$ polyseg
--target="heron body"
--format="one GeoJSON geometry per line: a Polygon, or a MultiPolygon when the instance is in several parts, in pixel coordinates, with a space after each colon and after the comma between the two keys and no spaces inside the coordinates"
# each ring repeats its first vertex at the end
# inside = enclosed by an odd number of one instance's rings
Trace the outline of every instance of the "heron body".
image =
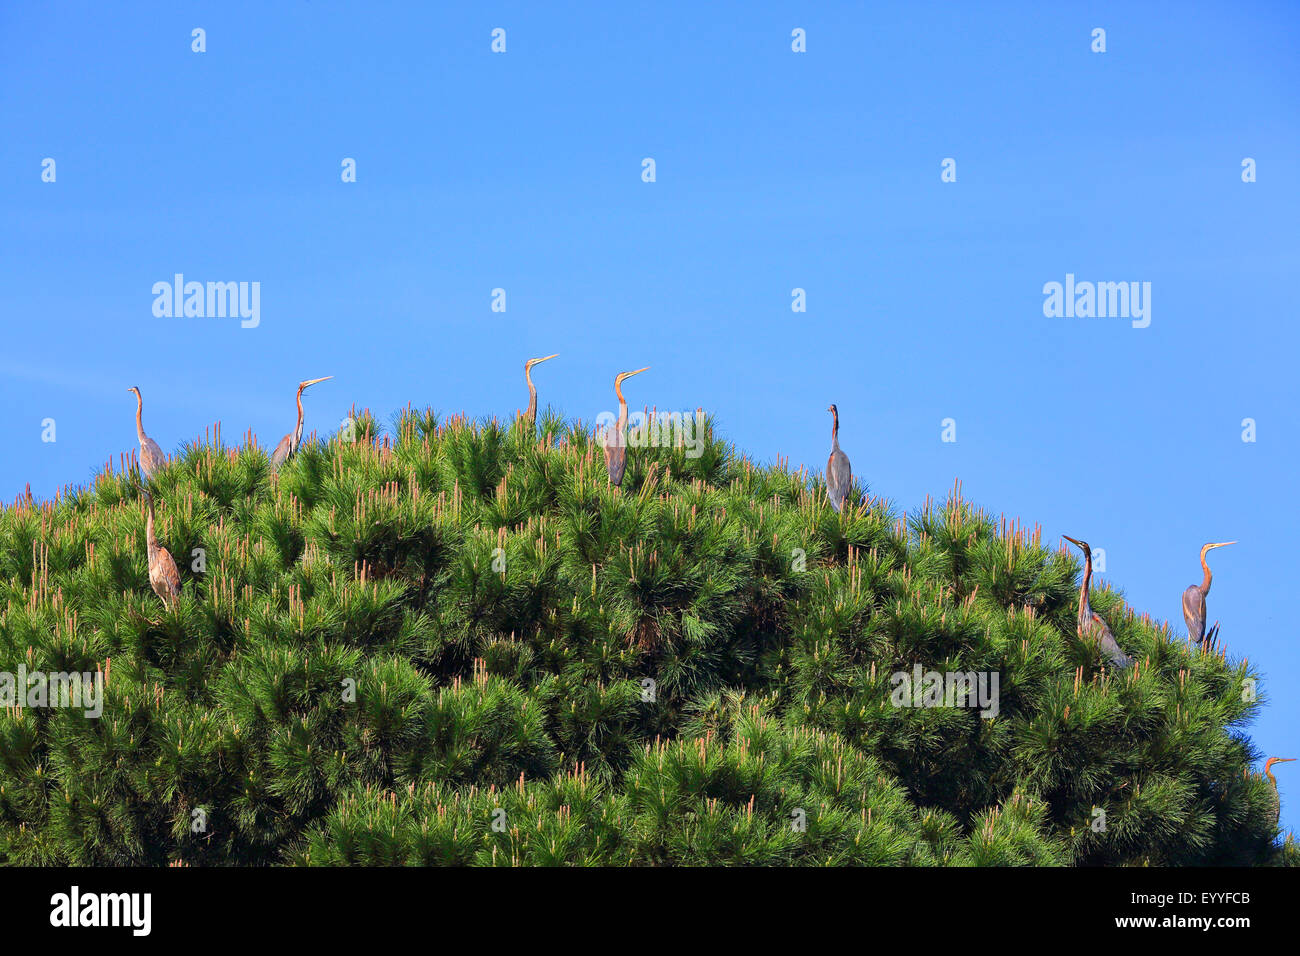
{"type": "Polygon", "coordinates": [[[142,424],[142,397],[138,387],[132,387],[127,390],[134,393],[137,398],[136,427],[140,447],[139,456],[140,469],[146,479],[150,479],[163,467],[165,460],[162,450],[154,440],[145,434],[142,424]]]}
{"type": "Polygon", "coordinates": [[[1271,771],[1271,767],[1274,763],[1283,762],[1291,762],[1297,758],[1278,758],[1274,757],[1267,760],[1265,765],[1264,772],[1272,787],[1272,807],[1273,823],[1276,828],[1280,820],[1280,799],[1277,782],[1271,771]]]}
{"type": "Polygon", "coordinates": [[[536,365],[558,356],[558,352],[549,356],[527,360],[525,367],[525,376],[529,391],[530,398],[525,417],[530,426],[535,425],[537,408],[537,392],[531,378],[531,368],[536,365]]]}
{"type": "Polygon", "coordinates": [[[1237,543],[1236,542],[1208,543],[1203,546],[1200,553],[1200,561],[1203,571],[1203,581],[1198,585],[1191,585],[1184,592],[1182,601],[1183,613],[1188,629],[1189,637],[1207,650],[1212,646],[1217,626],[1207,636],[1206,631],[1206,599],[1211,586],[1212,576],[1206,557],[1209,550],[1237,543]]]}
{"type": "Polygon", "coordinates": [[[1077,632],[1080,639],[1096,641],[1102,650],[1115,666],[1122,668],[1130,666],[1133,661],[1123,651],[1106,623],[1090,606],[1089,595],[1092,567],[1090,547],[1088,543],[1064,535],[1066,540],[1080,547],[1085,557],[1085,568],[1080,592],[1077,622],[1077,632]]]}
{"type": "Polygon", "coordinates": [[[626,437],[625,433],[628,417],[628,406],[621,390],[622,381],[647,370],[647,367],[635,371],[622,373],[617,376],[615,382],[615,390],[619,403],[619,414],[616,426],[612,431],[606,427],[603,443],[604,452],[609,480],[612,486],[619,487],[624,476],[626,465],[626,437]]]}
{"type": "Polygon", "coordinates": [[[852,475],[850,461],[840,447],[838,441],[838,415],[837,406],[832,404],[828,409],[833,415],[832,446],[826,472],[826,485],[831,504],[835,511],[840,512],[847,501],[852,485],[852,475]]]}
{"type": "Polygon", "coordinates": [[[152,497],[148,503],[148,511],[146,525],[146,535],[150,583],[154,591],[162,600],[165,606],[171,606],[179,596],[181,589],[180,577],[175,562],[167,549],[159,545],[154,530],[154,509],[152,497]]]}
{"type": "Polygon", "coordinates": [[[298,387],[296,396],[297,410],[297,419],[295,428],[293,432],[284,436],[277,445],[270,456],[272,471],[276,470],[288,460],[297,450],[301,443],[302,434],[304,425],[304,414],[302,402],[302,392],[309,386],[332,378],[332,375],[321,378],[301,382],[298,387]]]}

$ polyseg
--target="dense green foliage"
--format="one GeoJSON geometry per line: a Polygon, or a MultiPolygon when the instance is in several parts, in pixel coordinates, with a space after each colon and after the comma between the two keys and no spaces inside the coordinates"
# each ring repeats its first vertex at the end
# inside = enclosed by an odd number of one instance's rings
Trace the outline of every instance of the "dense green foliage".
{"type": "Polygon", "coordinates": [[[682,447],[632,448],[623,489],[610,489],[592,435],[548,415],[537,435],[521,422],[475,424],[407,411],[386,439],[369,416],[358,418],[357,439],[307,445],[274,477],[260,448],[188,447],[153,481],[162,543],[175,555],[184,586],[178,605],[168,610],[149,588],[140,477],[108,473],[54,503],[20,500],[0,514],[0,670],[95,671],[111,660],[102,719],[61,708],[10,708],[0,714],[0,860],[12,864],[849,864],[1245,864],[1289,860],[1273,828],[1270,786],[1248,770],[1257,755],[1240,731],[1260,704],[1242,699],[1247,666],[1190,647],[1101,587],[1092,600],[1138,667],[1115,673],[1074,632],[1079,567],[1072,556],[978,512],[958,498],[904,517],[876,498],[840,516],[830,508],[822,485],[802,472],[755,466],[712,437],[693,459],[682,447]],[[889,675],[924,668],[998,673],[1001,711],[991,720],[968,708],[894,706],[889,675]]]}

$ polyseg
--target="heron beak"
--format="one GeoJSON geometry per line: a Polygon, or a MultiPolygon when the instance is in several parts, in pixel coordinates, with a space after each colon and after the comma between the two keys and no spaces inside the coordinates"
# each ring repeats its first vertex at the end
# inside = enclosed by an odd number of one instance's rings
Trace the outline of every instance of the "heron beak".
{"type": "Polygon", "coordinates": [[[541,363],[557,357],[559,353],[554,353],[554,354],[541,358],[533,359],[531,364],[539,364],[541,363]]]}
{"type": "Polygon", "coordinates": [[[1293,762],[1298,758],[1274,758],[1274,762],[1293,762]]]}
{"type": "Polygon", "coordinates": [[[638,370],[621,373],[616,376],[615,383],[616,388],[621,386],[622,382],[629,378],[648,370],[649,366],[638,370]]]}
{"type": "Polygon", "coordinates": [[[334,376],[327,376],[324,377],[306,381],[300,383],[300,388],[304,388],[330,379],[334,376]]]}
{"type": "Polygon", "coordinates": [[[1214,543],[1207,545],[1207,549],[1213,549],[1222,547],[1238,543],[1237,541],[1230,541],[1228,542],[1214,543]]]}
{"type": "Polygon", "coordinates": [[[1088,546],[1083,542],[1066,535],[1062,535],[1063,538],[1081,548],[1085,548],[1088,546]]]}

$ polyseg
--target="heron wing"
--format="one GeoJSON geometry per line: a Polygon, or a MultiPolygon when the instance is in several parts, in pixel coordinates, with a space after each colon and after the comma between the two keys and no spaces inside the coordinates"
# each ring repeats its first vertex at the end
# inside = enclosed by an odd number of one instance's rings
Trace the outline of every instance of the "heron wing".
{"type": "Polygon", "coordinates": [[[181,590],[180,577],[175,562],[167,549],[159,547],[154,562],[150,570],[151,583],[155,591],[165,602],[178,596],[181,590]]]}
{"type": "Polygon", "coordinates": [[[292,436],[286,434],[280,441],[272,452],[270,460],[273,467],[278,467],[288,460],[290,456],[292,448],[292,436]]]}
{"type": "Polygon", "coordinates": [[[626,450],[622,447],[605,446],[605,453],[607,469],[611,485],[620,486],[625,471],[626,461],[626,450]]]}
{"type": "Polygon", "coordinates": [[[1097,613],[1093,611],[1091,631],[1097,640],[1102,650],[1117,667],[1128,667],[1132,662],[1129,656],[1125,654],[1107,625],[1097,613]]]}
{"type": "Polygon", "coordinates": [[[1205,632],[1206,600],[1199,587],[1192,585],[1185,590],[1182,601],[1183,612],[1189,635],[1191,639],[1198,642],[1203,640],[1205,632]]]}
{"type": "Polygon", "coordinates": [[[146,477],[150,477],[164,466],[165,459],[162,450],[154,440],[146,436],[140,443],[140,459],[141,469],[146,477]]]}
{"type": "Polygon", "coordinates": [[[836,448],[832,452],[829,458],[826,473],[828,494],[836,511],[840,511],[849,494],[852,483],[851,465],[847,457],[840,449],[836,448]]]}
{"type": "Polygon", "coordinates": [[[612,426],[605,426],[599,433],[598,438],[604,453],[607,470],[611,484],[616,486],[620,485],[625,471],[626,463],[626,446],[619,438],[619,432],[612,426]]]}

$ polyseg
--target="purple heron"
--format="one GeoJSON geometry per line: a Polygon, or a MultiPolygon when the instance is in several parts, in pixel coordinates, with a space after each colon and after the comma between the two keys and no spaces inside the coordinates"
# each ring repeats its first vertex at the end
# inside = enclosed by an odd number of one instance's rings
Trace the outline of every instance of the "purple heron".
{"type": "Polygon", "coordinates": [[[1273,763],[1293,761],[1297,758],[1280,758],[1272,757],[1265,762],[1264,774],[1272,786],[1272,803],[1273,821],[1275,828],[1280,821],[1280,798],[1276,779],[1270,770],[1273,763]]]}
{"type": "Polygon", "coordinates": [[[1132,660],[1123,652],[1110,629],[1102,618],[1090,607],[1089,592],[1092,569],[1091,549],[1088,543],[1068,536],[1062,536],[1068,541],[1082,549],[1085,557],[1085,568],[1080,591],[1077,624],[1077,633],[1082,640],[1094,640],[1099,643],[1102,650],[1117,667],[1126,667],[1132,664],[1132,660]]]}
{"type": "Polygon", "coordinates": [[[1208,543],[1203,546],[1200,553],[1200,562],[1203,569],[1203,579],[1200,585],[1190,585],[1183,594],[1182,603],[1184,617],[1187,624],[1189,636],[1207,650],[1211,650],[1218,628],[1218,624],[1206,635],[1206,598],[1210,590],[1212,579],[1212,574],[1206,559],[1209,550],[1237,543],[1236,541],[1216,543],[1208,543]]]}
{"type": "Polygon", "coordinates": [[[837,512],[841,511],[847,501],[852,485],[851,463],[838,444],[838,433],[839,423],[837,406],[833,404],[827,408],[833,415],[832,446],[826,470],[826,485],[832,506],[837,512]]]}
{"type": "Polygon", "coordinates": [[[530,425],[534,425],[536,420],[537,404],[537,392],[531,378],[531,368],[535,365],[557,357],[558,353],[541,358],[534,358],[527,361],[525,365],[525,376],[529,391],[530,398],[525,417],[530,425]]]}
{"type": "Polygon", "coordinates": [[[146,536],[150,584],[154,591],[162,600],[165,606],[171,606],[179,596],[181,589],[180,577],[175,562],[167,549],[159,545],[154,530],[155,522],[153,500],[151,496],[147,496],[148,503],[147,507],[146,536]]]}
{"type": "Polygon", "coordinates": [[[137,398],[136,427],[140,448],[139,457],[140,469],[146,479],[152,478],[155,473],[163,467],[165,459],[161,449],[156,442],[145,434],[142,424],[142,397],[138,387],[130,387],[127,392],[133,392],[137,398]]]}
{"type": "Polygon", "coordinates": [[[296,397],[297,407],[297,420],[294,432],[286,435],[281,439],[272,453],[270,459],[273,471],[286,462],[296,451],[300,447],[304,422],[304,417],[302,401],[302,394],[305,388],[315,384],[332,378],[332,375],[321,378],[304,381],[299,384],[296,397]]]}
{"type": "Polygon", "coordinates": [[[646,371],[647,367],[635,371],[620,373],[616,378],[614,388],[619,401],[619,416],[611,435],[611,429],[607,426],[602,440],[609,479],[612,486],[620,486],[624,475],[626,464],[626,436],[625,432],[628,418],[628,406],[621,390],[622,382],[626,379],[646,371]]]}

